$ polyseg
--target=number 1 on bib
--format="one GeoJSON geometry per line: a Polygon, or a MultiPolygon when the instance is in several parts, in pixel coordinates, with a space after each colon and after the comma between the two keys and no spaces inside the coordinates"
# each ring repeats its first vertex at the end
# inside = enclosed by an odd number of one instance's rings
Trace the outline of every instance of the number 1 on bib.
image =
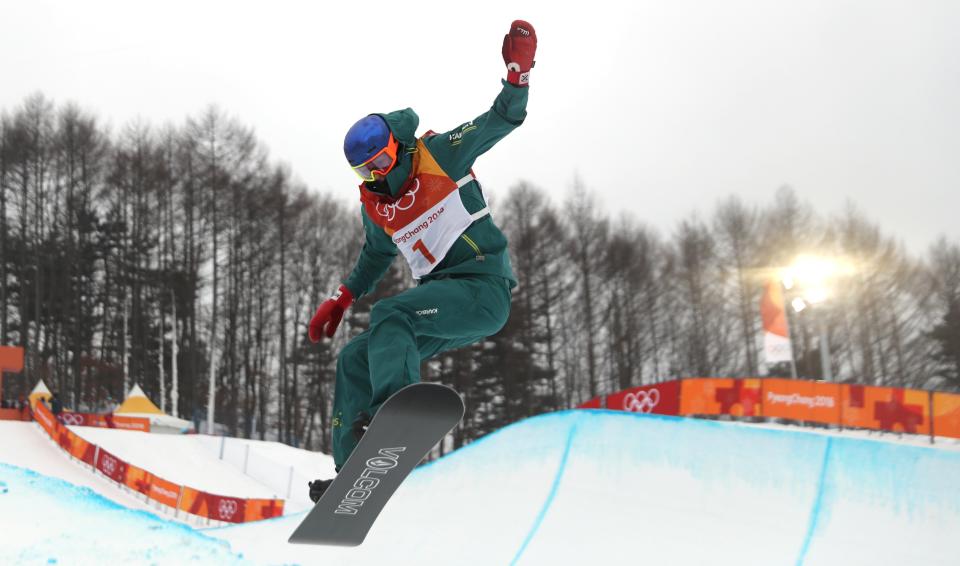
{"type": "Polygon", "coordinates": [[[427,260],[431,264],[436,263],[436,259],[429,251],[424,244],[422,240],[417,240],[412,247],[412,249],[421,253],[427,260]]]}

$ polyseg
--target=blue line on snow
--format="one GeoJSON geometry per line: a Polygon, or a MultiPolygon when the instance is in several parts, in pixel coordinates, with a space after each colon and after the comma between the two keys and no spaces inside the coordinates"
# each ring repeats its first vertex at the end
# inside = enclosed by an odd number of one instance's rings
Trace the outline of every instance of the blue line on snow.
{"type": "Polygon", "coordinates": [[[801,550],[796,563],[797,566],[802,566],[805,560],[814,534],[818,525],[825,487],[826,475],[833,443],[833,438],[827,437],[826,444],[821,471],[818,481],[816,497],[812,508],[807,531],[801,550]]]}
{"type": "Polygon", "coordinates": [[[577,421],[574,421],[571,425],[563,452],[553,483],[541,509],[531,528],[510,564],[512,566],[516,564],[523,554],[528,545],[532,540],[542,523],[548,510],[554,501],[561,479],[564,474],[567,464],[568,456],[571,449],[572,443],[577,427],[577,421]]]}

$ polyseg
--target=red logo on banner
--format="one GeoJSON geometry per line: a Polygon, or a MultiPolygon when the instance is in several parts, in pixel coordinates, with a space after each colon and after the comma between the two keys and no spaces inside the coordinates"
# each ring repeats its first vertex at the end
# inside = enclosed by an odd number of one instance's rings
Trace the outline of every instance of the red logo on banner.
{"type": "Polygon", "coordinates": [[[631,412],[667,415],[679,415],[680,384],[677,380],[656,384],[637,387],[622,391],[607,397],[607,408],[631,412]]]}
{"type": "Polygon", "coordinates": [[[849,385],[849,406],[857,408],[863,408],[865,405],[865,386],[861,385],[849,385]]]}
{"type": "Polygon", "coordinates": [[[740,404],[743,410],[743,416],[752,416],[757,413],[756,408],[760,406],[761,398],[760,389],[745,388],[742,379],[735,379],[732,387],[728,388],[717,388],[715,399],[721,406],[721,414],[732,414],[733,407],[740,404]]]}
{"type": "Polygon", "coordinates": [[[66,425],[75,426],[84,426],[106,428],[116,428],[149,432],[150,428],[150,422],[147,418],[120,416],[109,414],[83,413],[75,412],[62,412],[59,417],[60,422],[66,425]]]}
{"type": "Polygon", "coordinates": [[[73,426],[84,426],[86,420],[84,414],[80,413],[68,412],[64,412],[60,414],[59,419],[62,424],[73,426]]]}
{"type": "Polygon", "coordinates": [[[893,389],[893,400],[886,402],[875,402],[874,407],[875,417],[879,420],[881,430],[895,430],[895,425],[899,424],[904,432],[915,434],[918,426],[924,423],[923,407],[919,405],[908,405],[904,403],[904,389],[893,389]]]}
{"type": "Polygon", "coordinates": [[[198,512],[202,505],[202,501],[206,503],[208,513],[210,518],[221,521],[237,523],[244,522],[245,518],[245,500],[237,498],[222,496],[202,492],[194,504],[198,512]]]}
{"type": "Polygon", "coordinates": [[[127,464],[123,461],[101,448],[99,454],[97,465],[97,469],[114,481],[121,484],[125,482],[127,468],[127,464]]]}
{"type": "Polygon", "coordinates": [[[221,499],[218,505],[218,516],[223,520],[228,521],[235,518],[240,504],[236,500],[221,499]]]}

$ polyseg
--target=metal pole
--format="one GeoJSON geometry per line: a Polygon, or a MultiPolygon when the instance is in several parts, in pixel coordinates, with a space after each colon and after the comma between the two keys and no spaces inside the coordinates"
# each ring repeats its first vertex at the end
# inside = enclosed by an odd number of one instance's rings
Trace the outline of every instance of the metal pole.
{"type": "Polygon", "coordinates": [[[160,408],[163,413],[167,413],[166,400],[166,393],[164,369],[164,335],[165,315],[162,306],[158,306],[159,321],[160,319],[159,330],[158,368],[161,407],[160,408]]]}
{"type": "Polygon", "coordinates": [[[180,485],[176,504],[175,509],[175,518],[178,518],[178,516],[182,500],[184,488],[183,485],[180,485]]]}
{"type": "Polygon", "coordinates": [[[788,301],[788,296],[786,288],[781,278],[780,283],[783,299],[782,307],[784,312],[786,322],[787,336],[790,352],[790,364],[791,376],[794,380],[798,379],[795,350],[793,340],[793,334],[791,324],[797,313],[792,311],[792,306],[788,301]]]}
{"type": "Polygon", "coordinates": [[[173,315],[172,328],[171,355],[171,367],[172,389],[171,393],[172,413],[173,417],[179,417],[178,404],[178,355],[177,332],[176,297],[173,291],[171,291],[172,317],[173,315]]]}
{"type": "Polygon", "coordinates": [[[291,496],[292,490],[292,483],[294,471],[294,467],[290,466],[289,470],[287,495],[286,499],[289,500],[291,496]]]}
{"type": "Polygon", "coordinates": [[[838,412],[839,414],[839,430],[841,433],[844,429],[844,413],[843,409],[844,405],[843,388],[843,384],[837,383],[838,392],[837,394],[839,402],[838,412]]]}
{"type": "Polygon", "coordinates": [[[244,460],[243,473],[245,474],[247,473],[249,456],[250,450],[250,444],[246,444],[245,447],[245,455],[244,460]]]}
{"type": "Polygon", "coordinates": [[[208,390],[207,425],[207,434],[213,435],[215,430],[215,413],[216,391],[216,382],[215,384],[217,358],[216,347],[213,343],[215,337],[211,332],[211,356],[209,377],[208,390]]]}
{"type": "Polygon", "coordinates": [[[125,398],[130,388],[129,381],[129,359],[128,355],[129,351],[129,343],[127,338],[128,332],[128,299],[126,295],[126,287],[124,287],[124,295],[123,330],[123,358],[122,362],[123,374],[123,385],[122,398],[125,398]]]}
{"type": "Polygon", "coordinates": [[[817,317],[818,321],[820,337],[820,343],[821,365],[823,379],[828,382],[833,381],[833,378],[829,347],[825,317],[823,312],[819,312],[817,317]]]}

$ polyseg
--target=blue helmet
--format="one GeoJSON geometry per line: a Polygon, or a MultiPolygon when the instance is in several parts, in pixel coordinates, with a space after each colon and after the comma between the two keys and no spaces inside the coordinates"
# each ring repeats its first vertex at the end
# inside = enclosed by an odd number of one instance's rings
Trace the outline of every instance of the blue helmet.
{"type": "Polygon", "coordinates": [[[350,165],[355,167],[367,161],[388,145],[391,132],[385,120],[379,115],[371,114],[357,121],[347,132],[344,141],[344,154],[350,165]]]}

